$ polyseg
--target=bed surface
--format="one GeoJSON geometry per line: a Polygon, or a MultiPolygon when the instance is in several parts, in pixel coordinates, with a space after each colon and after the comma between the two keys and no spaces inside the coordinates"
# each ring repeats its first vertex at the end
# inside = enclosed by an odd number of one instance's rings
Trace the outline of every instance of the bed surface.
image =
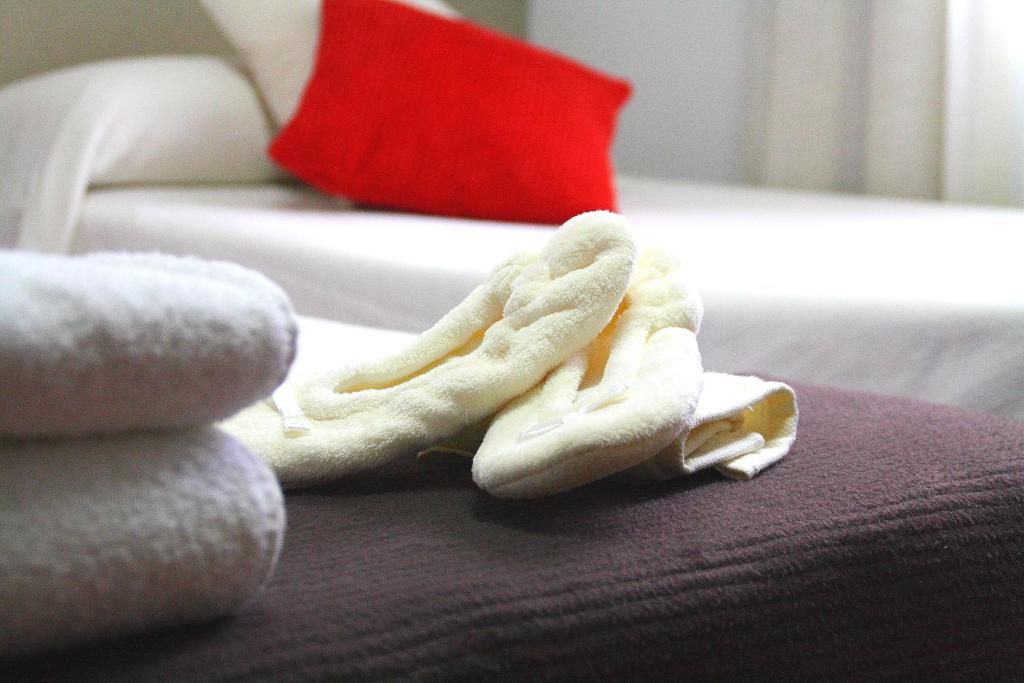
{"type": "Polygon", "coordinates": [[[263,595],[235,618],[0,665],[3,680],[301,680],[385,678],[452,679],[505,675],[643,680],[692,679],[741,680],[783,672],[788,679],[849,680],[853,661],[858,677],[876,680],[1014,680],[1024,676],[1020,639],[1024,626],[1024,425],[950,408],[797,384],[801,405],[800,435],[791,454],[752,482],[727,481],[712,472],[641,487],[606,481],[548,499],[517,503],[492,499],[474,487],[465,464],[401,464],[335,485],[287,496],[288,532],[278,572],[263,595]]]}
{"type": "MultiPolygon", "coordinates": [[[[621,207],[646,241],[659,244],[689,263],[708,310],[701,338],[706,367],[717,370],[756,369],[814,382],[949,403],[1024,419],[1024,281],[1020,254],[1024,252],[1024,211],[625,178],[620,182],[621,207]]],[[[549,237],[551,228],[362,210],[293,185],[98,189],[86,195],[75,243],[76,252],[103,249],[154,249],[236,261],[266,272],[288,290],[301,313],[375,326],[414,331],[425,329],[464,297],[503,257],[537,247],[549,237]]]]}
{"type": "MultiPolygon", "coordinates": [[[[631,219],[642,238],[686,259],[706,296],[730,293],[761,296],[980,305],[1018,309],[1024,305],[1020,253],[1024,245],[1024,211],[869,198],[626,178],[620,182],[621,211],[631,219]]],[[[411,270],[425,266],[473,284],[509,254],[540,246],[550,235],[551,226],[493,222],[361,209],[295,185],[261,185],[96,189],[88,195],[76,241],[77,250],[102,248],[108,243],[143,241],[169,249],[191,247],[206,251],[231,248],[254,259],[263,258],[265,269],[284,267],[277,255],[306,250],[411,270]]],[[[409,318],[404,327],[418,332],[457,302],[439,300],[427,310],[401,297],[386,298],[381,292],[380,304],[409,318]]],[[[325,310],[302,311],[322,315],[339,307],[324,301],[325,310]]],[[[291,268],[303,271],[301,260],[291,268]]],[[[356,320],[366,325],[382,321],[356,320]]]]}

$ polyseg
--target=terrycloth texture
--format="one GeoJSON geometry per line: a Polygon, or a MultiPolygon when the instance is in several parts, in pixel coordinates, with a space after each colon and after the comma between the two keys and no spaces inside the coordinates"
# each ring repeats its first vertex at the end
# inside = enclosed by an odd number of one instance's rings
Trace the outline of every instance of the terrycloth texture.
{"type": "Polygon", "coordinates": [[[1024,562],[1024,425],[996,418],[922,403],[795,384],[801,400],[800,437],[789,454],[751,486],[708,473],[638,487],[603,481],[559,496],[520,503],[493,499],[476,488],[466,467],[426,467],[415,462],[288,496],[289,534],[277,572],[258,602],[229,622],[165,631],[45,657],[0,664],[0,680],[164,681],[463,680],[495,679],[596,680],[1005,681],[1024,680],[1024,562]]]}
{"type": "Polygon", "coordinates": [[[308,434],[285,437],[280,414],[267,404],[256,404],[224,425],[270,464],[286,486],[308,485],[383,464],[393,458],[431,446],[498,410],[502,405],[532,388],[551,370],[591,342],[612,318],[631,279],[637,252],[625,219],[609,212],[591,212],[575,217],[558,230],[540,253],[512,257],[494,271],[488,280],[401,354],[351,370],[324,373],[294,386],[296,402],[312,424],[308,434]]]}
{"type": "Polygon", "coordinates": [[[263,276],[231,264],[149,254],[99,254],[80,257],[62,257],[19,252],[0,252],[0,373],[4,385],[0,397],[0,436],[45,436],[120,432],[132,429],[181,427],[212,422],[225,417],[267,395],[283,380],[294,355],[296,330],[289,302],[281,290],[263,276]]]}
{"type": "Polygon", "coordinates": [[[473,460],[474,481],[485,490],[499,497],[532,497],[557,493],[623,471],[656,455],[683,431],[696,406],[701,392],[702,370],[696,337],[703,313],[700,297],[687,285],[678,262],[651,248],[640,257],[634,277],[614,319],[588,347],[551,372],[541,384],[509,405],[495,416],[473,460]]]}
{"type": "Polygon", "coordinates": [[[640,478],[666,479],[714,466],[721,473],[736,479],[748,480],[776,462],[786,454],[795,440],[798,415],[795,392],[786,384],[766,381],[752,376],[740,376],[709,372],[703,375],[701,393],[695,412],[688,417],[685,427],[678,437],[656,456],[630,469],[627,474],[640,478]]]}
{"type": "MultiPolygon", "coordinates": [[[[473,456],[474,480],[492,495],[510,498],[535,497],[562,492],[626,470],[634,477],[669,478],[714,465],[730,477],[750,478],[785,455],[796,434],[796,396],[787,386],[750,377],[703,374],[696,338],[703,314],[701,299],[686,282],[681,265],[658,249],[646,249],[637,260],[630,283],[608,325],[588,344],[495,414],[485,411],[492,403],[468,397],[444,400],[469,407],[455,419],[428,428],[418,443],[384,432],[374,411],[356,403],[344,415],[361,424],[364,431],[309,421],[309,396],[320,387],[341,384],[323,373],[341,343],[322,327],[311,330],[310,347],[321,349],[300,363],[313,378],[306,384],[290,382],[274,393],[272,405],[260,404],[227,424],[267,460],[288,483],[298,485],[314,480],[305,473],[320,467],[322,479],[349,474],[423,447],[429,449],[420,456],[441,457],[447,452],[473,456]],[[388,436],[401,444],[370,461],[362,451],[371,451],[388,436]],[[282,450],[291,442],[306,447],[298,470],[295,452],[282,450]],[[342,453],[340,464],[330,463],[330,452],[342,453]]],[[[400,354],[360,366],[365,376],[347,380],[354,389],[386,388],[398,394],[386,398],[385,410],[405,410],[404,421],[432,419],[429,405],[411,403],[412,409],[397,407],[407,386],[444,396],[451,375],[417,370],[441,364],[429,338],[445,326],[444,322],[400,354]],[[409,385],[403,374],[411,372],[420,384],[409,385]]],[[[465,332],[445,344],[445,350],[467,345],[465,332]]],[[[581,221],[572,227],[584,233],[603,224],[581,221]]],[[[465,381],[488,384],[487,378],[475,379],[471,364],[465,381]]],[[[449,316],[450,320],[468,319],[458,308],[449,316]]]]}
{"type": "Polygon", "coordinates": [[[79,209],[86,190],[93,184],[134,183],[261,182],[281,177],[263,153],[271,135],[256,93],[243,74],[220,59],[203,56],[133,58],[81,65],[18,81],[0,90],[0,247],[17,247],[61,253],[73,247],[79,209]]]}
{"type": "MultiPolygon", "coordinates": [[[[796,393],[788,385],[755,377],[706,372],[696,380],[700,395],[695,409],[684,419],[665,417],[663,422],[683,425],[678,435],[658,453],[622,473],[633,480],[665,480],[713,467],[726,476],[740,480],[751,479],[786,455],[795,440],[798,415],[796,393]]],[[[644,427],[650,429],[655,409],[642,401],[618,421],[628,423],[642,416],[649,419],[641,428],[616,426],[623,431],[607,431],[607,424],[588,419],[590,413],[634,395],[624,392],[619,395],[603,394],[612,400],[589,403],[585,412],[563,412],[561,426],[584,424],[589,429],[577,431],[575,438],[588,444],[586,449],[564,438],[532,452],[519,447],[518,439],[503,451],[495,448],[495,428],[485,423],[470,427],[446,442],[419,455],[421,461],[446,462],[453,456],[475,457],[486,435],[491,439],[489,456],[494,462],[485,470],[480,459],[474,462],[474,477],[479,481],[496,470],[509,476],[512,482],[504,488],[495,488],[490,492],[503,497],[534,497],[574,487],[577,481],[598,479],[622,469],[621,462],[633,459],[626,434],[635,434],[644,427]],[[524,482],[526,465],[546,460],[556,464],[524,482]],[[610,443],[619,448],[618,457],[607,457],[610,443]],[[606,456],[595,465],[591,460],[594,452],[606,456]],[[521,464],[527,453],[535,458],[521,464]],[[556,454],[567,462],[556,462],[556,454]]],[[[557,401],[544,399],[561,391],[566,399],[571,398],[574,384],[564,385],[566,375],[572,377],[573,368],[567,364],[553,372],[542,388],[517,401],[502,416],[507,439],[522,433],[523,422],[513,423],[510,413],[530,413],[551,408],[557,401]]],[[[526,423],[546,431],[560,420],[539,424],[527,418],[526,423]]],[[[642,441],[635,446],[640,451],[650,447],[642,441]]]]}
{"type": "Polygon", "coordinates": [[[699,297],[686,282],[679,263],[654,248],[644,252],[616,317],[592,344],[548,375],[538,387],[508,405],[494,417],[477,448],[462,445],[457,448],[474,451],[473,472],[475,483],[493,495],[508,498],[538,497],[564,491],[628,470],[632,477],[666,479],[715,465],[725,475],[748,480],[784,456],[796,437],[797,410],[795,393],[787,386],[754,378],[702,372],[696,337],[704,311],[699,297]]]}
{"type": "Polygon", "coordinates": [[[121,635],[159,626],[202,620],[230,613],[248,601],[270,577],[280,549],[284,527],[284,504],[278,483],[264,464],[230,437],[214,429],[100,437],[71,440],[29,440],[0,442],[0,656],[121,635]]]}

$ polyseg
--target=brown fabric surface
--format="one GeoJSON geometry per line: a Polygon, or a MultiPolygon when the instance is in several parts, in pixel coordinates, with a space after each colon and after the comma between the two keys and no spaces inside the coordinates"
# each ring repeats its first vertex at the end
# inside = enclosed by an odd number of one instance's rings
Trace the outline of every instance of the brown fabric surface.
{"type": "Polygon", "coordinates": [[[301,492],[288,498],[289,528],[281,564],[267,592],[238,617],[0,665],[0,679],[181,680],[371,678],[449,679],[493,675],[548,678],[885,679],[1020,679],[1024,670],[1024,424],[908,401],[799,385],[801,420],[796,448],[780,463],[750,483],[732,482],[710,473],[644,487],[606,481],[547,500],[513,503],[490,498],[472,487],[467,468],[403,465],[328,489],[301,492]]]}

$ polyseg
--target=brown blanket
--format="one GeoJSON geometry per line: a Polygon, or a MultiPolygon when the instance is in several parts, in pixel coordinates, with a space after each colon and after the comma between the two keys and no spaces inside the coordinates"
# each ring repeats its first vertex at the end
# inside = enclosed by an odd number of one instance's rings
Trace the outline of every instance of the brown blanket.
{"type": "Polygon", "coordinates": [[[445,679],[494,675],[622,679],[687,677],[746,678],[1021,678],[1024,668],[1024,424],[908,401],[798,385],[802,411],[799,436],[792,453],[753,482],[737,483],[709,473],[644,487],[609,481],[540,501],[512,503],[491,498],[474,487],[466,467],[405,464],[333,487],[294,494],[288,498],[289,527],[279,571],[265,594],[236,618],[0,665],[0,679],[182,680],[364,678],[409,677],[445,679]]]}

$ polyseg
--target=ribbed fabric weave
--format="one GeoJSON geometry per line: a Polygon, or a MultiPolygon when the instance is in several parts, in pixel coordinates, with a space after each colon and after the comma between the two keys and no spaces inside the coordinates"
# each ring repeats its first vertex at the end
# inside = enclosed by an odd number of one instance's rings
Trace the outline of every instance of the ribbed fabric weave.
{"type": "Polygon", "coordinates": [[[518,502],[496,500],[474,488],[467,467],[406,464],[288,497],[289,534],[277,574],[262,599],[235,619],[0,666],[0,678],[176,680],[367,678],[454,679],[498,675],[539,678],[646,679],[1005,680],[1024,677],[1024,424],[917,402],[796,385],[801,398],[801,433],[790,455],[753,482],[726,481],[709,472],[642,487],[609,480],[546,499],[518,502]]]}

